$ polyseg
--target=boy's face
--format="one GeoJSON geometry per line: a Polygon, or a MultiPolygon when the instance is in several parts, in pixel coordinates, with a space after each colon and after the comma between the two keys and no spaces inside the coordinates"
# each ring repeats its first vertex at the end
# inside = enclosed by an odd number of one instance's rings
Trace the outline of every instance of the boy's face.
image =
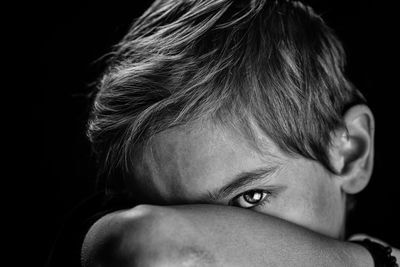
{"type": "Polygon", "coordinates": [[[230,131],[206,126],[189,131],[182,129],[173,129],[157,134],[140,159],[136,161],[135,172],[146,193],[157,201],[172,204],[195,203],[207,203],[237,206],[278,217],[332,237],[339,237],[343,232],[345,208],[345,197],[339,182],[340,178],[331,174],[317,162],[300,157],[289,156],[283,153],[266,137],[259,135],[265,147],[266,152],[262,155],[254,150],[243,138],[230,131]]]}

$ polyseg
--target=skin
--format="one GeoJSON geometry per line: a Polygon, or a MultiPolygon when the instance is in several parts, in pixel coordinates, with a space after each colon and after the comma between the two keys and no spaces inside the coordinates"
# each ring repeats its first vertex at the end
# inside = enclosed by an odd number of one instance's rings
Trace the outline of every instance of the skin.
{"type": "MultiPolygon", "coordinates": [[[[146,195],[161,206],[143,205],[106,215],[93,225],[85,239],[82,251],[83,266],[272,266],[373,266],[372,258],[364,248],[356,244],[340,241],[344,231],[346,194],[359,192],[367,185],[372,171],[374,123],[372,114],[366,106],[355,106],[344,115],[347,131],[332,132],[332,143],[329,150],[329,158],[338,175],[331,174],[319,163],[302,157],[285,154],[268,138],[259,133],[260,151],[255,151],[244,138],[226,129],[210,124],[195,125],[168,130],[156,135],[142,153],[138,153],[134,166],[135,176],[146,195]],[[231,185],[239,176],[243,179],[234,189],[231,185]]],[[[396,249],[393,255],[400,256],[396,249]]]]}
{"type": "Polygon", "coordinates": [[[267,151],[262,154],[254,150],[243,137],[235,134],[228,130],[209,126],[209,127],[194,127],[188,130],[184,128],[165,131],[155,137],[136,166],[136,171],[139,180],[150,182],[153,189],[152,194],[157,202],[173,204],[192,203],[203,203],[229,205],[248,207],[257,212],[272,215],[297,224],[332,237],[340,238],[343,232],[345,205],[345,195],[341,189],[339,179],[335,178],[320,163],[300,157],[293,157],[284,153],[266,137],[260,134],[259,137],[267,151]],[[238,188],[230,194],[219,199],[215,199],[210,195],[229,184],[241,173],[253,172],[259,169],[271,169],[271,172],[256,180],[252,183],[238,188]],[[253,203],[248,203],[242,194],[246,193],[247,197],[254,197],[255,193],[262,194],[261,202],[253,203]],[[260,190],[253,193],[249,190],[260,190]]]}

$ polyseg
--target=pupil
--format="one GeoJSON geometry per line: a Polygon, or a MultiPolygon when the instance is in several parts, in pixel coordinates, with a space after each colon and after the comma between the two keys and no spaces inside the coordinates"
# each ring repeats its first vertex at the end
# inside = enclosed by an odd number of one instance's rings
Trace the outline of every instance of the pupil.
{"type": "Polygon", "coordinates": [[[259,192],[249,192],[249,193],[244,195],[245,200],[250,203],[255,203],[261,200],[262,196],[263,195],[259,192]]]}

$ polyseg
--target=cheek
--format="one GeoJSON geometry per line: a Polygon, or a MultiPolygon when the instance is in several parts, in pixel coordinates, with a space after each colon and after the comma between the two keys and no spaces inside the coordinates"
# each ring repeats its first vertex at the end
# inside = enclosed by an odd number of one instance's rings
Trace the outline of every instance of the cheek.
{"type": "MultiPolygon", "coordinates": [[[[329,181],[325,183],[321,183],[311,194],[313,195],[312,204],[310,203],[314,217],[319,221],[326,222],[331,222],[336,218],[337,218],[340,213],[341,209],[340,204],[340,198],[337,197],[340,196],[340,193],[336,191],[334,186],[329,181]]],[[[323,179],[330,179],[330,177],[320,177],[323,179]]]]}
{"type": "Polygon", "coordinates": [[[313,197],[309,198],[310,203],[304,203],[308,204],[310,217],[309,223],[313,230],[317,231],[330,236],[337,237],[339,236],[342,230],[344,217],[343,216],[344,209],[343,202],[341,199],[341,195],[340,191],[334,182],[334,178],[325,173],[321,173],[318,177],[319,179],[315,181],[315,187],[310,187],[312,191],[308,193],[313,197]]]}
{"type": "MultiPolygon", "coordinates": [[[[310,203],[312,218],[313,218],[310,224],[315,231],[334,237],[339,237],[339,236],[343,230],[344,216],[344,209],[345,211],[344,202],[341,198],[340,190],[337,190],[335,186],[329,182],[320,185],[315,192],[312,201],[312,206],[310,203]]],[[[329,177],[323,177],[329,179],[333,179],[335,178],[329,177]]]]}
{"type": "Polygon", "coordinates": [[[281,196],[277,198],[275,202],[271,202],[270,208],[272,209],[271,215],[273,215],[303,226],[307,228],[327,235],[336,237],[340,233],[343,219],[343,208],[341,204],[340,193],[331,177],[320,167],[307,164],[299,168],[294,169],[286,173],[285,179],[289,185],[287,189],[281,196]]]}

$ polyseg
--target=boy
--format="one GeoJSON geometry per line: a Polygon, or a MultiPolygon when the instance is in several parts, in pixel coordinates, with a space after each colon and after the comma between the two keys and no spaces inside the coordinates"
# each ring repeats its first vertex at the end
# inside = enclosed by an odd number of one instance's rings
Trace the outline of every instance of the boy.
{"type": "Polygon", "coordinates": [[[286,1],[182,1],[155,1],[135,23],[116,49],[108,70],[102,80],[94,104],[88,133],[99,158],[109,195],[133,204],[137,198],[145,204],[111,213],[99,219],[90,229],[83,244],[82,259],[84,266],[365,266],[373,266],[373,260],[387,263],[396,260],[388,253],[374,253],[383,248],[375,242],[371,254],[361,246],[344,241],[346,212],[350,204],[350,195],[360,192],[368,183],[373,168],[374,142],[374,118],[362,95],[344,76],[344,53],[341,45],[333,33],[311,9],[298,2],[286,1]]]}

